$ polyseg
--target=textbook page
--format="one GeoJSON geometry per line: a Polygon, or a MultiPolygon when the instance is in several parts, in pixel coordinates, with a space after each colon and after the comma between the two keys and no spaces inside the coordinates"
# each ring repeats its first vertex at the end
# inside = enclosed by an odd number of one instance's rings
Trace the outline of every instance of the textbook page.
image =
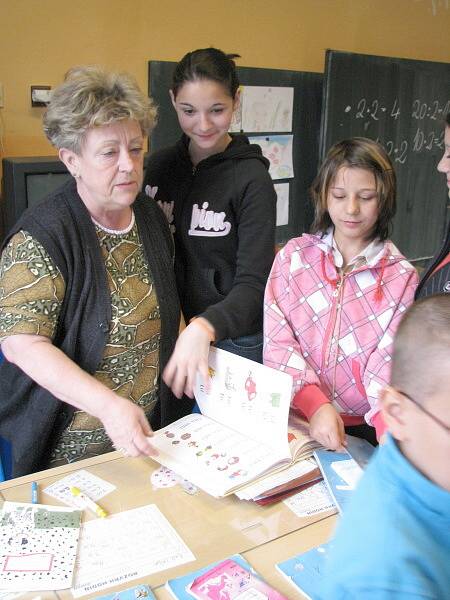
{"type": "Polygon", "coordinates": [[[154,460],[174,471],[208,493],[216,497],[220,497],[233,492],[237,488],[275,467],[290,464],[291,458],[286,433],[284,435],[285,443],[281,444],[282,449],[277,449],[231,429],[198,413],[193,413],[157,431],[151,440],[158,453],[154,460]]]}
{"type": "Polygon", "coordinates": [[[195,390],[195,396],[202,414],[234,430],[283,452],[288,455],[287,429],[292,391],[292,379],[290,375],[220,349],[211,348],[209,354],[209,389],[198,375],[195,390]]]}
{"type": "Polygon", "coordinates": [[[136,579],[195,560],[194,556],[178,534],[155,504],[141,507],[121,512],[102,519],[95,519],[84,523],[81,532],[78,554],[72,591],[72,595],[76,598],[85,595],[91,596],[104,589],[136,579]]]}

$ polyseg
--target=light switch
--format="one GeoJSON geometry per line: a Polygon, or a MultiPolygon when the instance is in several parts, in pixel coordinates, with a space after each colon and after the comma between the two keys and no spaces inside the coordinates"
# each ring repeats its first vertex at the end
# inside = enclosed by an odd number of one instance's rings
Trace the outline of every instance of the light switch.
{"type": "Polygon", "coordinates": [[[33,107],[46,106],[50,100],[51,94],[51,86],[31,86],[31,103],[33,107]]]}

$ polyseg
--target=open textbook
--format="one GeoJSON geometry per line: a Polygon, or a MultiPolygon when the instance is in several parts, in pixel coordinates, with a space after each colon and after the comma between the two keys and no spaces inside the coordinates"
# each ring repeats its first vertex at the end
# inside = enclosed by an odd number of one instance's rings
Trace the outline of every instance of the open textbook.
{"type": "Polygon", "coordinates": [[[284,468],[298,460],[310,457],[319,444],[310,438],[302,421],[294,418],[289,424],[288,433],[289,410],[292,390],[292,379],[290,375],[219,349],[211,348],[209,355],[209,382],[203,382],[199,376],[194,393],[202,414],[191,414],[157,431],[150,441],[158,451],[157,461],[181,475],[211,495],[221,497],[232,493],[260,477],[284,468]]]}

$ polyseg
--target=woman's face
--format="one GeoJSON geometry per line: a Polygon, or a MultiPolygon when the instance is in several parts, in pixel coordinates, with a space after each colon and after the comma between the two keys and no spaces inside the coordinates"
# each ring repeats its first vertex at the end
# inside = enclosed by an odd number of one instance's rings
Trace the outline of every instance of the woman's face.
{"type": "Polygon", "coordinates": [[[122,120],[112,124],[89,129],[86,134],[80,154],[62,148],[59,155],[73,175],[77,175],[77,184],[78,192],[89,211],[94,216],[111,211],[118,211],[128,208],[134,201],[141,188],[143,180],[143,146],[144,140],[139,123],[134,120],[122,120]]]}
{"type": "Polygon", "coordinates": [[[444,153],[437,167],[438,171],[445,174],[447,181],[447,185],[450,191],[450,126],[446,126],[445,132],[444,143],[445,147],[444,149],[444,153]]]}
{"type": "Polygon", "coordinates": [[[203,79],[185,83],[178,91],[176,99],[171,92],[172,102],[177,113],[180,125],[183,131],[190,139],[192,144],[195,148],[197,154],[204,158],[223,151],[228,144],[230,139],[228,133],[234,110],[237,106],[238,98],[233,99],[222,84],[211,80],[203,79]]]}

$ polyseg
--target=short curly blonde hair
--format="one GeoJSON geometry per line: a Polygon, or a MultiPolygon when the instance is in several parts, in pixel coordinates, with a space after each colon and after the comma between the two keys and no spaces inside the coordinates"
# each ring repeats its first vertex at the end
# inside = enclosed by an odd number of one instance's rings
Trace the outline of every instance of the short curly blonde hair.
{"type": "Polygon", "coordinates": [[[137,121],[144,136],[148,135],[156,123],[157,110],[152,100],[143,94],[134,78],[126,73],[110,72],[99,66],[83,66],[71,68],[67,73],[64,82],[53,91],[51,99],[43,118],[43,128],[48,139],[57,149],[66,148],[77,153],[81,151],[85,134],[91,128],[110,124],[121,120],[130,119],[137,121]]]}

